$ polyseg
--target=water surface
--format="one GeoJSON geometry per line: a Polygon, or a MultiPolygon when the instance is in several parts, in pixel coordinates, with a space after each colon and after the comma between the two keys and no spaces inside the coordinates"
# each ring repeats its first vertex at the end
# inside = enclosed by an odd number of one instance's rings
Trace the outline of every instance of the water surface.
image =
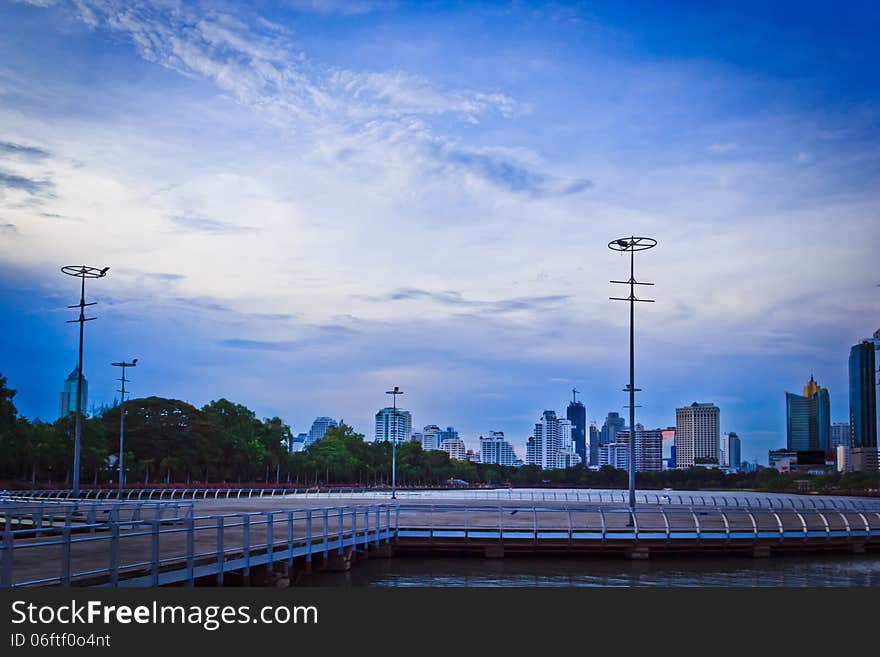
{"type": "Polygon", "coordinates": [[[880,555],[820,555],[811,557],[783,556],[760,559],[744,557],[718,558],[678,558],[632,561],[615,558],[587,559],[565,558],[511,558],[499,559],[396,557],[392,559],[371,559],[356,563],[348,573],[315,573],[301,584],[308,586],[452,587],[708,587],[712,586],[733,587],[785,586],[792,587],[880,587],[880,555]]]}

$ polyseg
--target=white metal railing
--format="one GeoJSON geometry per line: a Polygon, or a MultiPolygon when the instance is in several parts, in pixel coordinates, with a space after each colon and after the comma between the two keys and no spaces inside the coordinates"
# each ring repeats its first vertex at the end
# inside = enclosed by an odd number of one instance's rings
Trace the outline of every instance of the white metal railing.
{"type": "MultiPolygon", "coordinates": [[[[733,491],[711,492],[669,491],[638,491],[636,497],[637,504],[700,506],[744,508],[844,510],[880,510],[880,499],[843,496],[782,494],[768,494],[733,491]]],[[[390,499],[390,490],[333,488],[170,488],[126,489],[121,499],[131,501],[163,501],[209,499],[234,499],[282,496],[293,496],[306,499],[390,499]]],[[[619,490],[437,489],[433,490],[397,490],[397,499],[418,499],[533,502],[552,502],[598,504],[628,504],[627,491],[619,490]]],[[[74,497],[69,489],[0,492],[0,500],[5,495],[25,496],[36,499],[49,499],[114,500],[119,492],[115,489],[82,490],[78,499],[74,497]]]]}
{"type": "Polygon", "coordinates": [[[251,567],[304,557],[308,563],[315,554],[342,553],[346,548],[386,542],[395,538],[396,513],[391,505],[377,504],[296,510],[194,516],[190,513],[173,517],[127,520],[113,518],[107,522],[79,525],[67,524],[58,528],[54,535],[36,538],[30,530],[13,530],[7,523],[0,546],[0,587],[15,587],[98,582],[111,586],[155,586],[175,582],[194,583],[195,578],[213,574],[221,585],[226,572],[236,570],[248,575],[251,567]],[[75,529],[95,530],[99,533],[75,533],[75,529]]]}

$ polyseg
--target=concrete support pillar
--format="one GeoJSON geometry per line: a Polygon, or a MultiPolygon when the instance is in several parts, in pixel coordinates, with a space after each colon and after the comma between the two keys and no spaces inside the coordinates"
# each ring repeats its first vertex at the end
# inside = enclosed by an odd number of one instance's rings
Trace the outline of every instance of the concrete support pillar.
{"type": "Polygon", "coordinates": [[[755,545],[752,550],[752,556],[755,558],[769,558],[771,555],[771,547],[768,545],[755,545]]]}
{"type": "Polygon", "coordinates": [[[352,561],[353,552],[349,549],[340,554],[336,551],[332,551],[322,560],[321,569],[333,572],[344,572],[350,570],[352,561]]]}
{"type": "Polygon", "coordinates": [[[382,544],[370,546],[369,551],[370,556],[377,558],[392,558],[394,551],[392,543],[380,543],[382,544]]]}
{"type": "Polygon", "coordinates": [[[488,559],[497,559],[504,558],[504,547],[502,543],[495,544],[489,545],[484,548],[484,557],[488,559]]]}
{"type": "Polygon", "coordinates": [[[650,557],[650,552],[648,547],[642,546],[637,546],[626,552],[627,558],[631,560],[648,560],[650,557]]]}

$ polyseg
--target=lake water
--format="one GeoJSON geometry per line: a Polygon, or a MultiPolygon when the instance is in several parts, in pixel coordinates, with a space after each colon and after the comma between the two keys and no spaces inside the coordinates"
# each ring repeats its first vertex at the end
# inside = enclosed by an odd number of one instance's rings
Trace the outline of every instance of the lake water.
{"type": "Polygon", "coordinates": [[[371,559],[354,564],[351,571],[344,573],[315,573],[300,584],[307,586],[449,587],[751,587],[767,586],[808,587],[880,587],[880,555],[822,555],[808,557],[780,556],[767,559],[755,559],[742,557],[714,558],[659,559],[646,561],[631,561],[615,558],[593,559],[559,558],[510,558],[494,560],[459,558],[396,557],[392,559],[371,559]]]}

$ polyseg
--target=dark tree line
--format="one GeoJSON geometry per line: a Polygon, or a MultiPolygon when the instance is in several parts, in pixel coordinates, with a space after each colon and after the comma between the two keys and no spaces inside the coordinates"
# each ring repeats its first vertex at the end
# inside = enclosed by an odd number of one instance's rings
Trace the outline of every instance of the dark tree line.
{"type": "MultiPolygon", "coordinates": [[[[260,420],[248,407],[221,399],[198,408],[179,400],[151,397],[125,401],[125,464],[129,486],[165,484],[271,484],[305,486],[328,485],[388,486],[391,479],[391,444],[368,442],[346,425],[329,429],[325,437],[300,453],[287,452],[292,430],[277,417],[260,420]]],[[[397,449],[397,483],[403,486],[437,486],[456,479],[471,484],[526,486],[563,486],[622,489],[628,486],[627,472],[607,467],[591,471],[582,465],[560,470],[543,470],[537,466],[507,467],[450,459],[446,451],[423,451],[419,443],[407,442],[397,449]]],[[[0,374],[0,480],[5,487],[42,486],[64,487],[71,482],[74,424],[72,415],[50,423],[31,422],[18,415],[13,400],[15,393],[0,374]]],[[[645,489],[702,489],[801,490],[805,480],[813,490],[852,492],[878,489],[878,473],[833,474],[819,477],[784,475],[768,468],[747,474],[725,474],[717,469],[696,468],[637,474],[637,487],[645,489]]],[[[83,485],[106,485],[116,480],[115,464],[121,406],[117,405],[99,416],[84,418],[82,425],[81,478],[83,485]]]]}

